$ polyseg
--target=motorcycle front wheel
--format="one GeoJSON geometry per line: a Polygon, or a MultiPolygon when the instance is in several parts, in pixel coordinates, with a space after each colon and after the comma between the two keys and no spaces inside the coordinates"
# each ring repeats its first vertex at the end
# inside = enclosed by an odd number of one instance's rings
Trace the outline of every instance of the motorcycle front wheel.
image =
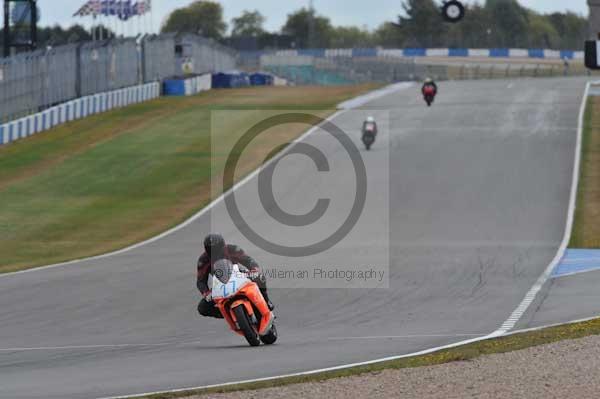
{"type": "Polygon", "coordinates": [[[233,310],[238,324],[250,346],[259,346],[261,341],[257,330],[252,324],[244,306],[240,305],[241,306],[236,306],[233,310]]]}
{"type": "Polygon", "coordinates": [[[375,141],[373,137],[364,135],[366,136],[363,136],[363,142],[367,150],[370,150],[371,147],[374,142],[375,141]]]}
{"type": "Polygon", "coordinates": [[[271,330],[265,335],[260,337],[261,341],[266,345],[270,345],[276,342],[278,336],[275,324],[273,324],[271,330]]]}

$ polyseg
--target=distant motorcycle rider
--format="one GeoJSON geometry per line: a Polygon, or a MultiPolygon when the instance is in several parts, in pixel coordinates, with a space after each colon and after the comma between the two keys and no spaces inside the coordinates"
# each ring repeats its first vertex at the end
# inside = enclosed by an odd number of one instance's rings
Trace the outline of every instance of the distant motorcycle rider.
{"type": "Polygon", "coordinates": [[[203,297],[198,306],[198,311],[200,315],[209,317],[222,318],[220,311],[213,302],[208,282],[211,272],[213,263],[221,259],[227,259],[243,268],[247,269],[250,279],[258,285],[262,294],[270,309],[273,310],[273,305],[267,294],[266,279],[260,271],[259,266],[255,260],[249,256],[238,246],[225,243],[224,238],[218,234],[209,234],[204,240],[204,247],[205,251],[199,258],[197,266],[197,287],[203,297]]]}
{"type": "Polygon", "coordinates": [[[426,94],[426,90],[428,87],[432,87],[434,91],[434,96],[437,95],[438,89],[438,87],[436,83],[430,78],[426,78],[424,82],[422,88],[422,92],[424,96],[426,94]]]}
{"type": "Polygon", "coordinates": [[[372,128],[372,133],[375,135],[377,135],[378,129],[377,124],[375,121],[374,117],[370,116],[369,115],[363,123],[363,126],[362,131],[364,134],[367,130],[367,128],[371,126],[373,129],[372,128]]]}

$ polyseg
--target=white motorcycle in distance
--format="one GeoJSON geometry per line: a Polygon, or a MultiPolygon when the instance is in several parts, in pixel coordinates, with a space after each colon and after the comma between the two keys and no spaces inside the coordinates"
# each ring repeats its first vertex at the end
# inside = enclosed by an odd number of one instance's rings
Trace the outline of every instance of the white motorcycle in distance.
{"type": "Polygon", "coordinates": [[[362,140],[367,150],[369,150],[374,143],[377,135],[377,125],[373,117],[368,117],[366,121],[363,123],[362,134],[362,140]]]}
{"type": "Polygon", "coordinates": [[[274,322],[275,316],[269,308],[257,284],[248,277],[247,271],[240,270],[240,266],[224,259],[214,263],[209,281],[209,286],[213,300],[231,329],[236,333],[244,337],[251,346],[259,346],[261,342],[268,345],[275,343],[278,336],[274,322]]]}

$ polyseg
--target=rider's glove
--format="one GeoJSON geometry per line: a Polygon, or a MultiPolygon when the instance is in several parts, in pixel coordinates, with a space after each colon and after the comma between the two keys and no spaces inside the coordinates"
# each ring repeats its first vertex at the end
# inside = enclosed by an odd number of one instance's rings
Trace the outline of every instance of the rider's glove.
{"type": "Polygon", "coordinates": [[[204,296],[204,300],[207,302],[212,302],[212,296],[211,291],[208,291],[204,296]]]}

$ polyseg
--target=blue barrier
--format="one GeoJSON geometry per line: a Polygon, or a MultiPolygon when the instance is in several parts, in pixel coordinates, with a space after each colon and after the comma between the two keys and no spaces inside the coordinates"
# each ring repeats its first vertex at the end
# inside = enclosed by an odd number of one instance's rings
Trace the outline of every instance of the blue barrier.
{"type": "Polygon", "coordinates": [[[426,55],[426,49],[424,48],[407,48],[403,50],[403,55],[407,57],[425,57],[426,55]]]}
{"type": "Polygon", "coordinates": [[[352,49],[352,57],[376,57],[377,55],[377,49],[375,48],[354,48],[356,49],[352,49]]]}
{"type": "Polygon", "coordinates": [[[449,48],[448,51],[448,55],[451,57],[467,57],[469,56],[469,52],[468,49],[464,48],[449,48]]]}
{"type": "Polygon", "coordinates": [[[492,48],[494,49],[490,49],[490,57],[507,58],[509,57],[510,53],[508,48],[492,48]]]}
{"type": "Polygon", "coordinates": [[[544,50],[542,49],[528,49],[528,53],[530,58],[545,58],[544,50]]]}
{"type": "Polygon", "coordinates": [[[250,85],[250,79],[246,73],[233,72],[229,73],[224,73],[216,73],[212,75],[212,88],[236,88],[248,86],[250,85]]]}
{"type": "Polygon", "coordinates": [[[575,55],[575,52],[571,50],[562,50],[564,51],[560,51],[560,55],[561,59],[574,59],[575,55]]]}
{"type": "Polygon", "coordinates": [[[185,95],[185,81],[182,79],[170,79],[164,81],[163,86],[163,93],[168,96],[181,96],[185,95]]]}
{"type": "Polygon", "coordinates": [[[4,143],[4,126],[2,125],[0,125],[0,145],[3,145],[4,143]]]}
{"type": "Polygon", "coordinates": [[[249,76],[250,84],[253,86],[270,86],[274,84],[274,79],[272,75],[264,73],[254,73],[249,76]]]}
{"type": "Polygon", "coordinates": [[[320,58],[325,57],[325,49],[299,49],[298,51],[298,55],[303,56],[309,56],[318,57],[320,58]]]}

